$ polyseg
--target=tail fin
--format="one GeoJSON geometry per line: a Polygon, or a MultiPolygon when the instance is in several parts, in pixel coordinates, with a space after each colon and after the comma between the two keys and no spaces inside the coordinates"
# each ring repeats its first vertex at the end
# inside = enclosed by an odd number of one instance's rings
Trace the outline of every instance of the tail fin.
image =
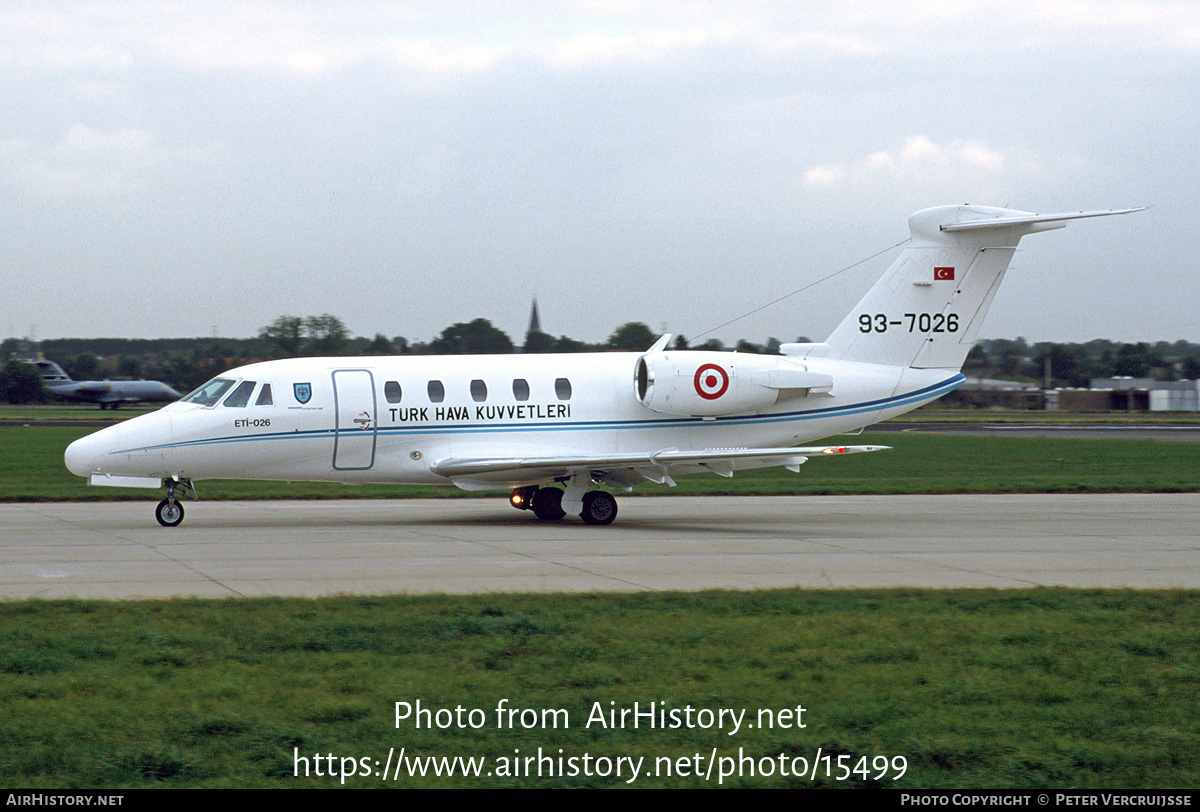
{"type": "Polygon", "coordinates": [[[53,362],[45,360],[39,355],[38,360],[31,362],[35,364],[42,378],[45,383],[72,383],[73,379],[57,364],[53,362]]]}
{"type": "Polygon", "coordinates": [[[980,327],[1021,237],[1031,233],[1064,227],[1067,220],[1134,212],[1142,208],[1044,215],[993,207],[963,205],[932,208],[915,213],[909,221],[912,240],[888,270],[827,339],[827,357],[908,367],[960,369],[977,337],[980,327]]]}

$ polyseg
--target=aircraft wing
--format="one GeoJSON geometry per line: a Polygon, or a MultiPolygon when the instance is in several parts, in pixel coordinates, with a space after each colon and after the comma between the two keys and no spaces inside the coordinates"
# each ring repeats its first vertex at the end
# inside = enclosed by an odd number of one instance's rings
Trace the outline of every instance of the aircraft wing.
{"type": "Polygon", "coordinates": [[[729,477],[735,470],[782,465],[795,470],[810,457],[839,455],[884,450],[888,446],[821,446],[816,447],[758,448],[730,448],[695,450],[664,449],[650,453],[599,455],[495,458],[449,458],[438,461],[430,468],[433,472],[451,479],[458,486],[467,490],[515,486],[549,481],[587,472],[599,481],[629,489],[638,482],[646,480],[674,485],[672,476],[707,471],[729,477]]]}

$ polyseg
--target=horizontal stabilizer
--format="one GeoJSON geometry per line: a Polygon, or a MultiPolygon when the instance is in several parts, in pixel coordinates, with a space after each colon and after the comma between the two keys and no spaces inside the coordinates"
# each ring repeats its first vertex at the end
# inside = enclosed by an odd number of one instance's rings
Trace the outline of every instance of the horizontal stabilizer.
{"type": "MultiPolygon", "coordinates": [[[[1024,214],[972,220],[941,225],[941,230],[947,232],[971,231],[985,229],[1001,228],[1019,225],[1033,225],[1057,223],[1072,220],[1131,213],[1145,210],[1149,207],[1135,207],[1116,210],[1104,210],[1068,213],[1034,214],[1024,214]]],[[[1058,225],[1051,225],[1047,228],[1063,227],[1058,225]]]]}

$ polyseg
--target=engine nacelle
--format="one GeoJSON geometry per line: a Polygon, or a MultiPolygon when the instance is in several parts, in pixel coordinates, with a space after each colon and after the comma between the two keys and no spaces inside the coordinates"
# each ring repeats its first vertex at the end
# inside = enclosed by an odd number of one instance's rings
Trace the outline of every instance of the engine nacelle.
{"type": "Polygon", "coordinates": [[[831,392],[832,376],[808,371],[804,365],[783,357],[729,352],[693,351],[647,352],[636,361],[634,379],[636,396],[646,407],[661,413],[685,416],[723,416],[758,412],[782,401],[806,397],[811,394],[831,392]]]}

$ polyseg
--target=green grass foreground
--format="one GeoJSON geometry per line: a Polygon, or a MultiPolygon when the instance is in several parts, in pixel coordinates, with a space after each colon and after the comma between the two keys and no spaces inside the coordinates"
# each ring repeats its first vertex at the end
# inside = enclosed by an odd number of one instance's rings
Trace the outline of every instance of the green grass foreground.
{"type": "Polygon", "coordinates": [[[449,597],[445,596],[148,602],[28,601],[0,603],[0,784],[9,787],[337,787],[343,769],[348,787],[626,786],[630,773],[615,775],[617,757],[644,759],[635,787],[718,786],[719,771],[741,763],[742,775],[724,778],[722,786],[953,788],[1194,788],[1200,769],[1200,594],[1196,591],[1034,590],[868,590],[449,597]],[[586,726],[593,712],[633,707],[745,710],[752,729],[708,729],[586,726]],[[379,777],[391,748],[413,757],[482,758],[483,777],[379,777]],[[513,758],[537,755],[539,749],[565,768],[609,763],[610,775],[537,776],[513,758]],[[396,723],[395,702],[417,703],[427,710],[447,709],[418,730],[411,719],[396,723]],[[774,730],[758,726],[759,710],[791,711],[774,730]],[[499,725],[495,709],[502,699],[519,714],[499,725]],[[719,760],[710,778],[693,776],[714,755],[719,760]],[[782,763],[796,769],[807,762],[806,776],[780,775],[782,763]],[[840,757],[851,775],[838,782],[840,757]]]}
{"type": "MultiPolygon", "coordinates": [[[[728,479],[711,474],[681,477],[677,489],[647,483],[636,488],[639,494],[720,495],[1065,492],[1200,492],[1200,443],[1147,440],[1103,440],[952,436],[892,433],[835,439],[833,443],[889,445],[892,450],[827,459],[811,459],[796,475],[779,467],[741,472],[728,479]]],[[[91,486],[65,469],[61,455],[68,444],[91,430],[61,427],[0,427],[0,501],[158,499],[159,491],[91,486]]],[[[201,499],[429,497],[479,495],[449,487],[211,480],[197,483],[201,499]]]]}

